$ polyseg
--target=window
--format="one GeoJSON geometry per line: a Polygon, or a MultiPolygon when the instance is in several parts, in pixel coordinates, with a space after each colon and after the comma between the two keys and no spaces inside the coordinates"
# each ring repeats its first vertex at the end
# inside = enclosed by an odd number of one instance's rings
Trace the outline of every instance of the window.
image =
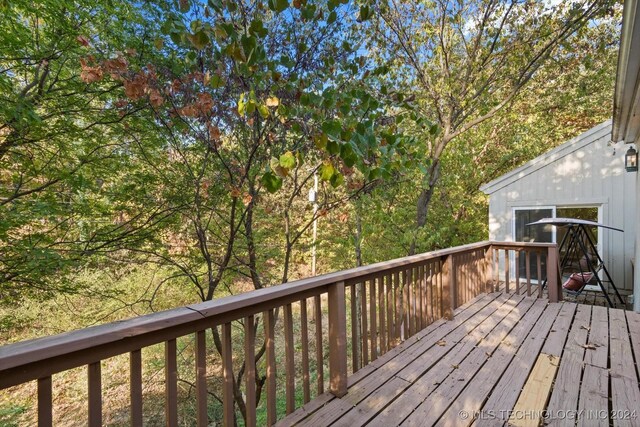
{"type": "MultiPolygon", "coordinates": [[[[554,241],[554,232],[553,227],[549,225],[541,226],[528,226],[527,224],[537,221],[544,218],[553,218],[555,208],[544,208],[516,208],[514,211],[514,224],[515,228],[514,233],[515,241],[530,242],[544,242],[549,243],[554,241]]],[[[530,268],[531,279],[535,281],[540,280],[537,276],[537,255],[532,253],[530,259],[530,268]]],[[[526,279],[526,258],[524,252],[521,252],[519,259],[519,275],[521,279],[526,279]]],[[[546,258],[543,258],[541,265],[544,279],[546,270],[546,258]]]]}
{"type": "MultiPolygon", "coordinates": [[[[573,218],[599,222],[599,206],[564,207],[546,206],[544,207],[534,207],[514,208],[513,223],[513,234],[515,241],[530,242],[555,242],[560,245],[566,234],[566,228],[562,227],[554,227],[550,225],[540,226],[528,226],[526,225],[544,218],[573,218]]],[[[519,275],[521,279],[526,279],[526,268],[524,251],[519,258],[519,275]]],[[[532,280],[538,281],[536,268],[537,258],[533,253],[530,260],[532,280]]],[[[601,251],[598,244],[599,240],[597,227],[589,227],[594,243],[601,251]]],[[[542,264],[543,279],[544,279],[546,270],[545,260],[543,257],[542,264]]],[[[575,263],[579,263],[578,259],[574,260],[570,259],[568,264],[575,263]]],[[[566,255],[563,251],[559,255],[561,260],[566,255]]],[[[516,261],[512,259],[512,264],[516,261]]]]}

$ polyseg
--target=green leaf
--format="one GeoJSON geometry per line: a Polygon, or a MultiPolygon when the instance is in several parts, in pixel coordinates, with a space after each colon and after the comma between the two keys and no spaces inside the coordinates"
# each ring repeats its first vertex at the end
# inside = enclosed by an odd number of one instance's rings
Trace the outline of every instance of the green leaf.
{"type": "Polygon", "coordinates": [[[322,125],[322,130],[330,137],[336,139],[340,139],[342,128],[340,122],[333,120],[327,120],[322,125]]]}
{"type": "Polygon", "coordinates": [[[221,87],[224,85],[224,81],[219,74],[214,74],[211,78],[210,83],[209,83],[212,88],[216,89],[221,87]]]}
{"type": "Polygon", "coordinates": [[[336,188],[343,184],[344,182],[344,178],[342,174],[336,171],[332,176],[330,179],[330,184],[331,182],[332,187],[336,188]]]}
{"type": "Polygon", "coordinates": [[[337,14],[335,11],[331,11],[329,15],[326,22],[330,25],[330,24],[334,23],[337,19],[337,14]]]}
{"type": "Polygon", "coordinates": [[[245,100],[245,95],[243,92],[240,96],[238,103],[238,107],[237,110],[239,115],[244,115],[246,111],[246,108],[247,104],[245,100]]]}
{"type": "Polygon", "coordinates": [[[323,133],[315,136],[314,139],[315,146],[319,149],[325,149],[327,145],[328,140],[327,135],[323,133]]]}
{"type": "Polygon", "coordinates": [[[269,0],[268,3],[269,9],[278,13],[279,13],[283,11],[289,7],[289,1],[287,0],[269,0]]]}
{"type": "Polygon", "coordinates": [[[335,155],[339,153],[340,151],[340,144],[336,141],[332,139],[331,139],[329,140],[328,140],[326,145],[326,149],[330,154],[335,155]]]}
{"type": "Polygon", "coordinates": [[[333,165],[329,162],[324,162],[322,166],[320,168],[320,176],[321,180],[325,181],[329,181],[336,171],[333,165]]]}
{"type": "Polygon", "coordinates": [[[287,152],[281,155],[279,159],[279,163],[282,167],[287,169],[291,169],[295,168],[296,164],[296,158],[294,154],[290,151],[287,151],[287,152]]]}
{"type": "Polygon", "coordinates": [[[267,29],[263,26],[263,21],[259,19],[255,19],[257,20],[252,21],[249,29],[250,33],[258,36],[264,38],[268,33],[267,29]]]}
{"type": "Polygon", "coordinates": [[[359,20],[361,21],[365,21],[369,19],[372,15],[372,11],[368,5],[362,5],[360,9],[359,20]]]}
{"type": "Polygon", "coordinates": [[[263,104],[259,104],[257,108],[261,116],[265,119],[269,117],[269,110],[267,106],[263,104]]]}
{"type": "Polygon", "coordinates": [[[261,179],[262,184],[263,184],[269,193],[274,193],[278,191],[282,187],[283,181],[282,179],[274,174],[270,171],[264,174],[261,179]]]}
{"type": "Polygon", "coordinates": [[[182,37],[183,33],[177,32],[171,32],[170,35],[170,37],[173,42],[174,43],[178,45],[182,43],[182,37]]]}
{"type": "Polygon", "coordinates": [[[201,50],[205,48],[209,44],[210,40],[206,32],[201,30],[192,35],[191,34],[187,35],[187,38],[196,49],[201,50]]]}
{"type": "Polygon", "coordinates": [[[356,163],[357,159],[357,157],[351,145],[349,144],[345,144],[341,146],[340,152],[340,156],[343,160],[345,164],[347,167],[351,167],[356,163]]]}

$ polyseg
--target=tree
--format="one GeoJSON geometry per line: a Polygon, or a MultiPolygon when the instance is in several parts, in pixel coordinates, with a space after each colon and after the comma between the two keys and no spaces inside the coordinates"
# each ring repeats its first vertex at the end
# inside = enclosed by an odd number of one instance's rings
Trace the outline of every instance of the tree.
{"type": "Polygon", "coordinates": [[[423,170],[416,205],[415,228],[409,253],[416,253],[417,232],[425,226],[429,209],[440,175],[441,160],[447,146],[454,140],[495,115],[514,100],[549,59],[573,55],[573,40],[589,23],[611,11],[612,1],[565,2],[555,5],[539,2],[506,2],[483,0],[452,2],[441,0],[423,3],[394,0],[377,6],[371,30],[376,42],[369,48],[378,54],[379,59],[392,67],[397,81],[401,86],[398,96],[405,94],[415,97],[414,105],[421,117],[431,119],[433,123],[428,129],[432,136],[425,132],[423,124],[414,130],[426,141],[423,170]]]}
{"type": "MultiPolygon", "coordinates": [[[[26,297],[44,298],[54,292],[71,292],[76,289],[72,283],[59,279],[67,272],[87,261],[84,242],[91,239],[92,230],[103,220],[111,222],[100,194],[102,183],[110,172],[131,165],[123,154],[126,149],[119,124],[137,111],[133,110],[122,113],[103,107],[114,102],[118,85],[89,86],[79,78],[89,70],[79,70],[79,62],[86,53],[86,47],[94,43],[99,50],[120,42],[136,49],[145,31],[141,12],[129,4],[98,0],[86,2],[80,8],[75,2],[55,1],[17,1],[0,3],[0,12],[4,15],[0,25],[0,142],[0,300],[8,304],[26,297]]],[[[136,61],[131,50],[130,60],[136,61]]]]}
{"type": "MultiPolygon", "coordinates": [[[[398,155],[406,150],[407,141],[395,134],[395,124],[383,117],[385,98],[368,89],[366,78],[381,71],[368,69],[359,48],[361,36],[356,32],[353,6],[337,2],[264,2],[260,1],[191,3],[182,0],[176,9],[163,5],[150,12],[161,25],[162,36],[153,41],[158,57],[140,65],[131,64],[125,55],[105,56],[89,50],[82,64],[84,81],[95,87],[118,85],[124,97],[112,107],[122,115],[136,110],[136,122],[127,129],[129,157],[135,158],[148,191],[117,191],[129,195],[127,217],[147,217],[147,211],[161,212],[163,226],[154,234],[135,232],[138,238],[105,245],[98,237],[87,244],[89,251],[116,259],[133,256],[172,268],[171,279],[186,278],[202,302],[235,292],[233,282],[245,278],[256,289],[289,281],[293,252],[314,220],[313,214],[304,213],[305,195],[315,173],[322,182],[319,216],[340,205],[402,165],[398,155]]],[[[246,414],[241,388],[244,363],[239,363],[235,381],[235,401],[242,415],[246,414]]],[[[217,327],[211,330],[218,353],[223,350],[217,327]]],[[[121,187],[129,181],[124,176],[115,178],[121,187]]],[[[256,353],[256,364],[264,354],[264,345],[256,353]]],[[[265,378],[257,378],[258,396],[265,378]]],[[[258,328],[262,318],[256,316],[254,329],[258,328]]]]}

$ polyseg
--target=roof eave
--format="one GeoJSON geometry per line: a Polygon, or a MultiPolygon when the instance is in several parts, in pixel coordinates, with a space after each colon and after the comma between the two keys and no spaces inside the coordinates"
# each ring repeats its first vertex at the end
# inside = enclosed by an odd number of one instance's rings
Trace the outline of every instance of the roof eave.
{"type": "Polygon", "coordinates": [[[624,7],[620,47],[618,61],[614,99],[612,141],[616,142],[623,141],[630,144],[637,140],[640,130],[640,8],[637,0],[626,0],[624,7]]]}

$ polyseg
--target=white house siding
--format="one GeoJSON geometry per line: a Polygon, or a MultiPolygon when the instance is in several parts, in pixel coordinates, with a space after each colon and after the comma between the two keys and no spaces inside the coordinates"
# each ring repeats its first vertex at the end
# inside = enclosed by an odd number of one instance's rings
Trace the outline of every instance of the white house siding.
{"type": "Polygon", "coordinates": [[[491,240],[504,241],[514,241],[512,221],[513,208],[543,206],[602,206],[600,222],[624,230],[624,233],[601,228],[601,246],[607,268],[618,288],[631,293],[633,286],[631,259],[635,257],[636,215],[636,173],[627,173],[624,168],[624,156],[628,147],[622,143],[611,144],[611,120],[601,124],[517,169],[485,185],[481,189],[490,196],[489,209],[489,231],[491,240]]]}

